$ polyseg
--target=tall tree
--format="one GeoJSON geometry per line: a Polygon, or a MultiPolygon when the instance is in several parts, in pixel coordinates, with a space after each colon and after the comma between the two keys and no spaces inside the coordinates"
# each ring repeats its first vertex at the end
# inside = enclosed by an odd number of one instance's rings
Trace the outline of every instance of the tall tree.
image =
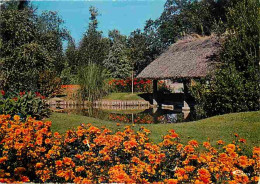
{"type": "Polygon", "coordinates": [[[111,77],[116,78],[125,78],[130,77],[130,73],[132,69],[130,61],[128,57],[128,51],[127,47],[126,42],[127,37],[120,34],[121,33],[117,30],[114,30],[109,32],[109,37],[111,41],[111,45],[112,45],[109,50],[109,53],[107,57],[104,61],[103,63],[106,68],[111,72],[111,77]]]}
{"type": "Polygon", "coordinates": [[[39,78],[41,74],[48,70],[51,71],[56,71],[56,68],[58,61],[62,55],[62,38],[64,31],[61,31],[60,27],[61,23],[57,17],[57,16],[51,13],[46,13],[40,16],[35,13],[35,9],[28,3],[21,5],[21,2],[15,2],[11,1],[3,5],[4,7],[0,13],[0,33],[2,45],[0,53],[1,62],[0,67],[3,76],[2,87],[4,90],[19,91],[27,90],[34,91],[38,91],[40,87],[39,84],[39,78]]]}
{"type": "Polygon", "coordinates": [[[90,17],[90,22],[88,28],[81,41],[80,40],[79,51],[79,57],[81,65],[86,65],[90,63],[102,64],[103,61],[106,57],[108,53],[109,47],[109,41],[107,38],[103,38],[102,33],[102,32],[97,30],[98,26],[97,16],[99,15],[97,9],[94,7],[90,7],[89,11],[91,16],[90,17]]]}

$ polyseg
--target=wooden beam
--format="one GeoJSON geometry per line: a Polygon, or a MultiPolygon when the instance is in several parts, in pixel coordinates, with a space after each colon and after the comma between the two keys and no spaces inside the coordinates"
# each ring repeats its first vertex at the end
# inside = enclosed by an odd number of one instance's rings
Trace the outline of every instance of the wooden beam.
{"type": "Polygon", "coordinates": [[[153,105],[157,105],[156,106],[158,105],[157,98],[158,97],[157,94],[157,84],[158,80],[153,80],[153,105]]]}
{"type": "Polygon", "coordinates": [[[183,111],[190,111],[190,108],[187,102],[188,92],[188,86],[190,83],[190,81],[191,80],[187,79],[183,81],[184,91],[184,104],[182,108],[183,111]]]}

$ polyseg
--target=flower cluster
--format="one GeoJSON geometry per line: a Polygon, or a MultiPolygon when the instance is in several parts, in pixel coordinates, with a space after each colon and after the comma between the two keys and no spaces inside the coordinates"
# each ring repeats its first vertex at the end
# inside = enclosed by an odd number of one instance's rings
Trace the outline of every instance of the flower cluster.
{"type": "Polygon", "coordinates": [[[195,140],[189,141],[187,145],[181,144],[177,133],[173,130],[169,131],[169,135],[164,136],[162,143],[154,144],[149,140],[148,135],[150,131],[142,127],[139,131],[135,132],[129,126],[125,127],[124,131],[120,131],[113,134],[109,129],[95,127],[89,124],[87,125],[82,124],[74,130],[68,130],[63,136],[56,132],[52,133],[50,129],[51,125],[49,121],[44,122],[35,120],[31,118],[25,122],[21,122],[19,116],[14,116],[12,121],[10,115],[0,115],[0,182],[56,182],[60,183],[64,182],[75,183],[109,183],[113,182],[120,183],[193,183],[201,184],[208,183],[257,183],[260,172],[260,147],[253,147],[253,156],[248,156],[242,155],[238,144],[230,144],[224,145],[223,141],[218,141],[220,149],[213,148],[209,142],[202,143],[205,149],[204,153],[199,151],[200,144],[195,140]]]}
{"type": "MultiPolygon", "coordinates": [[[[113,79],[109,81],[109,84],[114,91],[119,92],[130,92],[132,88],[132,81],[129,77],[128,79],[113,79]]],[[[134,78],[133,85],[134,83],[134,91],[137,92],[152,92],[152,80],[140,79],[134,78]]],[[[159,81],[159,88],[166,87],[165,83],[163,81],[159,81]]]]}

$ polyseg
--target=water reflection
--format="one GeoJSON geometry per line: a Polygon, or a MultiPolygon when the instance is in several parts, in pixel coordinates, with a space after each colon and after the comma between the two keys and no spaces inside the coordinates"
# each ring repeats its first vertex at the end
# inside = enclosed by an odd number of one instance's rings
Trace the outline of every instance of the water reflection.
{"type": "Polygon", "coordinates": [[[139,109],[135,109],[132,107],[129,109],[126,108],[122,109],[115,108],[113,109],[109,109],[93,107],[73,106],[73,108],[65,107],[66,108],[58,107],[52,107],[53,111],[58,111],[64,113],[77,114],[109,121],[113,121],[119,123],[143,124],[147,124],[170,123],[175,123],[191,121],[195,119],[193,115],[193,111],[183,111],[182,113],[181,109],[177,109],[173,110],[158,108],[139,109]]]}

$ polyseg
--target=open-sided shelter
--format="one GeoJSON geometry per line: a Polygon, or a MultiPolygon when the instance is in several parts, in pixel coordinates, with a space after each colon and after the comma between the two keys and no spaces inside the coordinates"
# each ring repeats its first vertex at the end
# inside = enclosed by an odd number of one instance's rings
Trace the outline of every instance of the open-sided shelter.
{"type": "MultiPolygon", "coordinates": [[[[180,40],[171,46],[163,53],[156,59],[147,66],[136,78],[144,78],[153,80],[153,91],[154,97],[153,104],[157,104],[156,100],[157,96],[157,80],[168,79],[181,79],[185,83],[189,82],[193,78],[199,78],[204,77],[210,72],[214,70],[215,61],[220,45],[218,39],[214,36],[201,37],[197,36],[191,36],[184,39],[180,40]]],[[[184,92],[187,91],[186,85],[184,85],[184,92]]]]}

